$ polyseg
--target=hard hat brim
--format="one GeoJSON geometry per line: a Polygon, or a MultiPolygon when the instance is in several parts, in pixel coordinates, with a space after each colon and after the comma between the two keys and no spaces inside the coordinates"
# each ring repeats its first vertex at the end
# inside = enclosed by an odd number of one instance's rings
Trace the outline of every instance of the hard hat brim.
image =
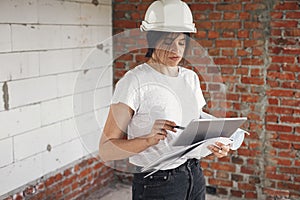
{"type": "Polygon", "coordinates": [[[195,24],[187,24],[179,26],[166,26],[166,25],[162,23],[150,24],[145,21],[143,21],[140,27],[140,30],[143,31],[154,31],[171,32],[181,32],[192,33],[196,33],[197,31],[195,27],[195,24]]]}

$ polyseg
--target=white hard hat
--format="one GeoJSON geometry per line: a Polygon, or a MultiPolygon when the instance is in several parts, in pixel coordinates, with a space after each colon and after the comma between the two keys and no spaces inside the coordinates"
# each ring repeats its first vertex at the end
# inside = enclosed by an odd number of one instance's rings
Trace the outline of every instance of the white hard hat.
{"type": "Polygon", "coordinates": [[[192,14],[190,9],[186,3],[179,0],[159,0],[152,3],[146,11],[145,18],[140,27],[141,31],[152,31],[175,32],[189,32],[196,33],[195,23],[194,25],[193,20],[192,14]]]}

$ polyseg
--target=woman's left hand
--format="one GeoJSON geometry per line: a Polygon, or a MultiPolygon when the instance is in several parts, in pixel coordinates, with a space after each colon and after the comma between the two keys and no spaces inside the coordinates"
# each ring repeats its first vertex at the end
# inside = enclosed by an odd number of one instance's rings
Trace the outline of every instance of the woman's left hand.
{"type": "Polygon", "coordinates": [[[211,152],[216,156],[219,158],[221,158],[228,155],[229,149],[230,151],[230,146],[228,145],[224,145],[224,144],[220,142],[216,142],[215,145],[211,145],[208,147],[211,152]]]}

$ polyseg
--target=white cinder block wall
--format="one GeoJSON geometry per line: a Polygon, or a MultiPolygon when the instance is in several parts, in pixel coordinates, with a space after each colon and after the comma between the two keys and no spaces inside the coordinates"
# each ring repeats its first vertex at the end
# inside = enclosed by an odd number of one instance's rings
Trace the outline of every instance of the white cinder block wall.
{"type": "Polygon", "coordinates": [[[94,6],[91,0],[0,0],[0,7],[0,158],[0,196],[5,194],[29,182],[37,179],[85,156],[89,156],[92,151],[97,149],[99,135],[103,126],[103,120],[107,114],[108,106],[112,93],[111,42],[110,38],[112,34],[111,0],[98,0],[99,4],[94,6]],[[95,47],[102,43],[101,48],[95,47]]]}

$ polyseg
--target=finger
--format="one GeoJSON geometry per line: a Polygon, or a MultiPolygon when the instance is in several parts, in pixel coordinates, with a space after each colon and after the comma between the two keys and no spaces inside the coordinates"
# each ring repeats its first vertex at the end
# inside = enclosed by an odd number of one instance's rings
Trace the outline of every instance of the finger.
{"type": "Polygon", "coordinates": [[[155,123],[154,125],[154,129],[158,130],[162,129],[169,130],[173,132],[177,132],[177,130],[173,127],[175,126],[171,126],[167,124],[163,123],[155,123]]]}
{"type": "Polygon", "coordinates": [[[165,135],[157,134],[156,133],[155,138],[159,140],[163,140],[167,137],[165,135]]]}
{"type": "Polygon", "coordinates": [[[228,145],[224,145],[224,144],[220,142],[216,142],[215,144],[220,148],[222,148],[223,151],[228,152],[230,150],[230,146],[228,145]]]}
{"type": "Polygon", "coordinates": [[[167,137],[167,131],[163,129],[160,129],[157,133],[157,134],[162,135],[166,137],[167,137]]]}
{"type": "Polygon", "coordinates": [[[157,123],[162,125],[162,127],[166,125],[172,127],[176,126],[176,123],[172,121],[168,120],[156,120],[157,123]]]}

